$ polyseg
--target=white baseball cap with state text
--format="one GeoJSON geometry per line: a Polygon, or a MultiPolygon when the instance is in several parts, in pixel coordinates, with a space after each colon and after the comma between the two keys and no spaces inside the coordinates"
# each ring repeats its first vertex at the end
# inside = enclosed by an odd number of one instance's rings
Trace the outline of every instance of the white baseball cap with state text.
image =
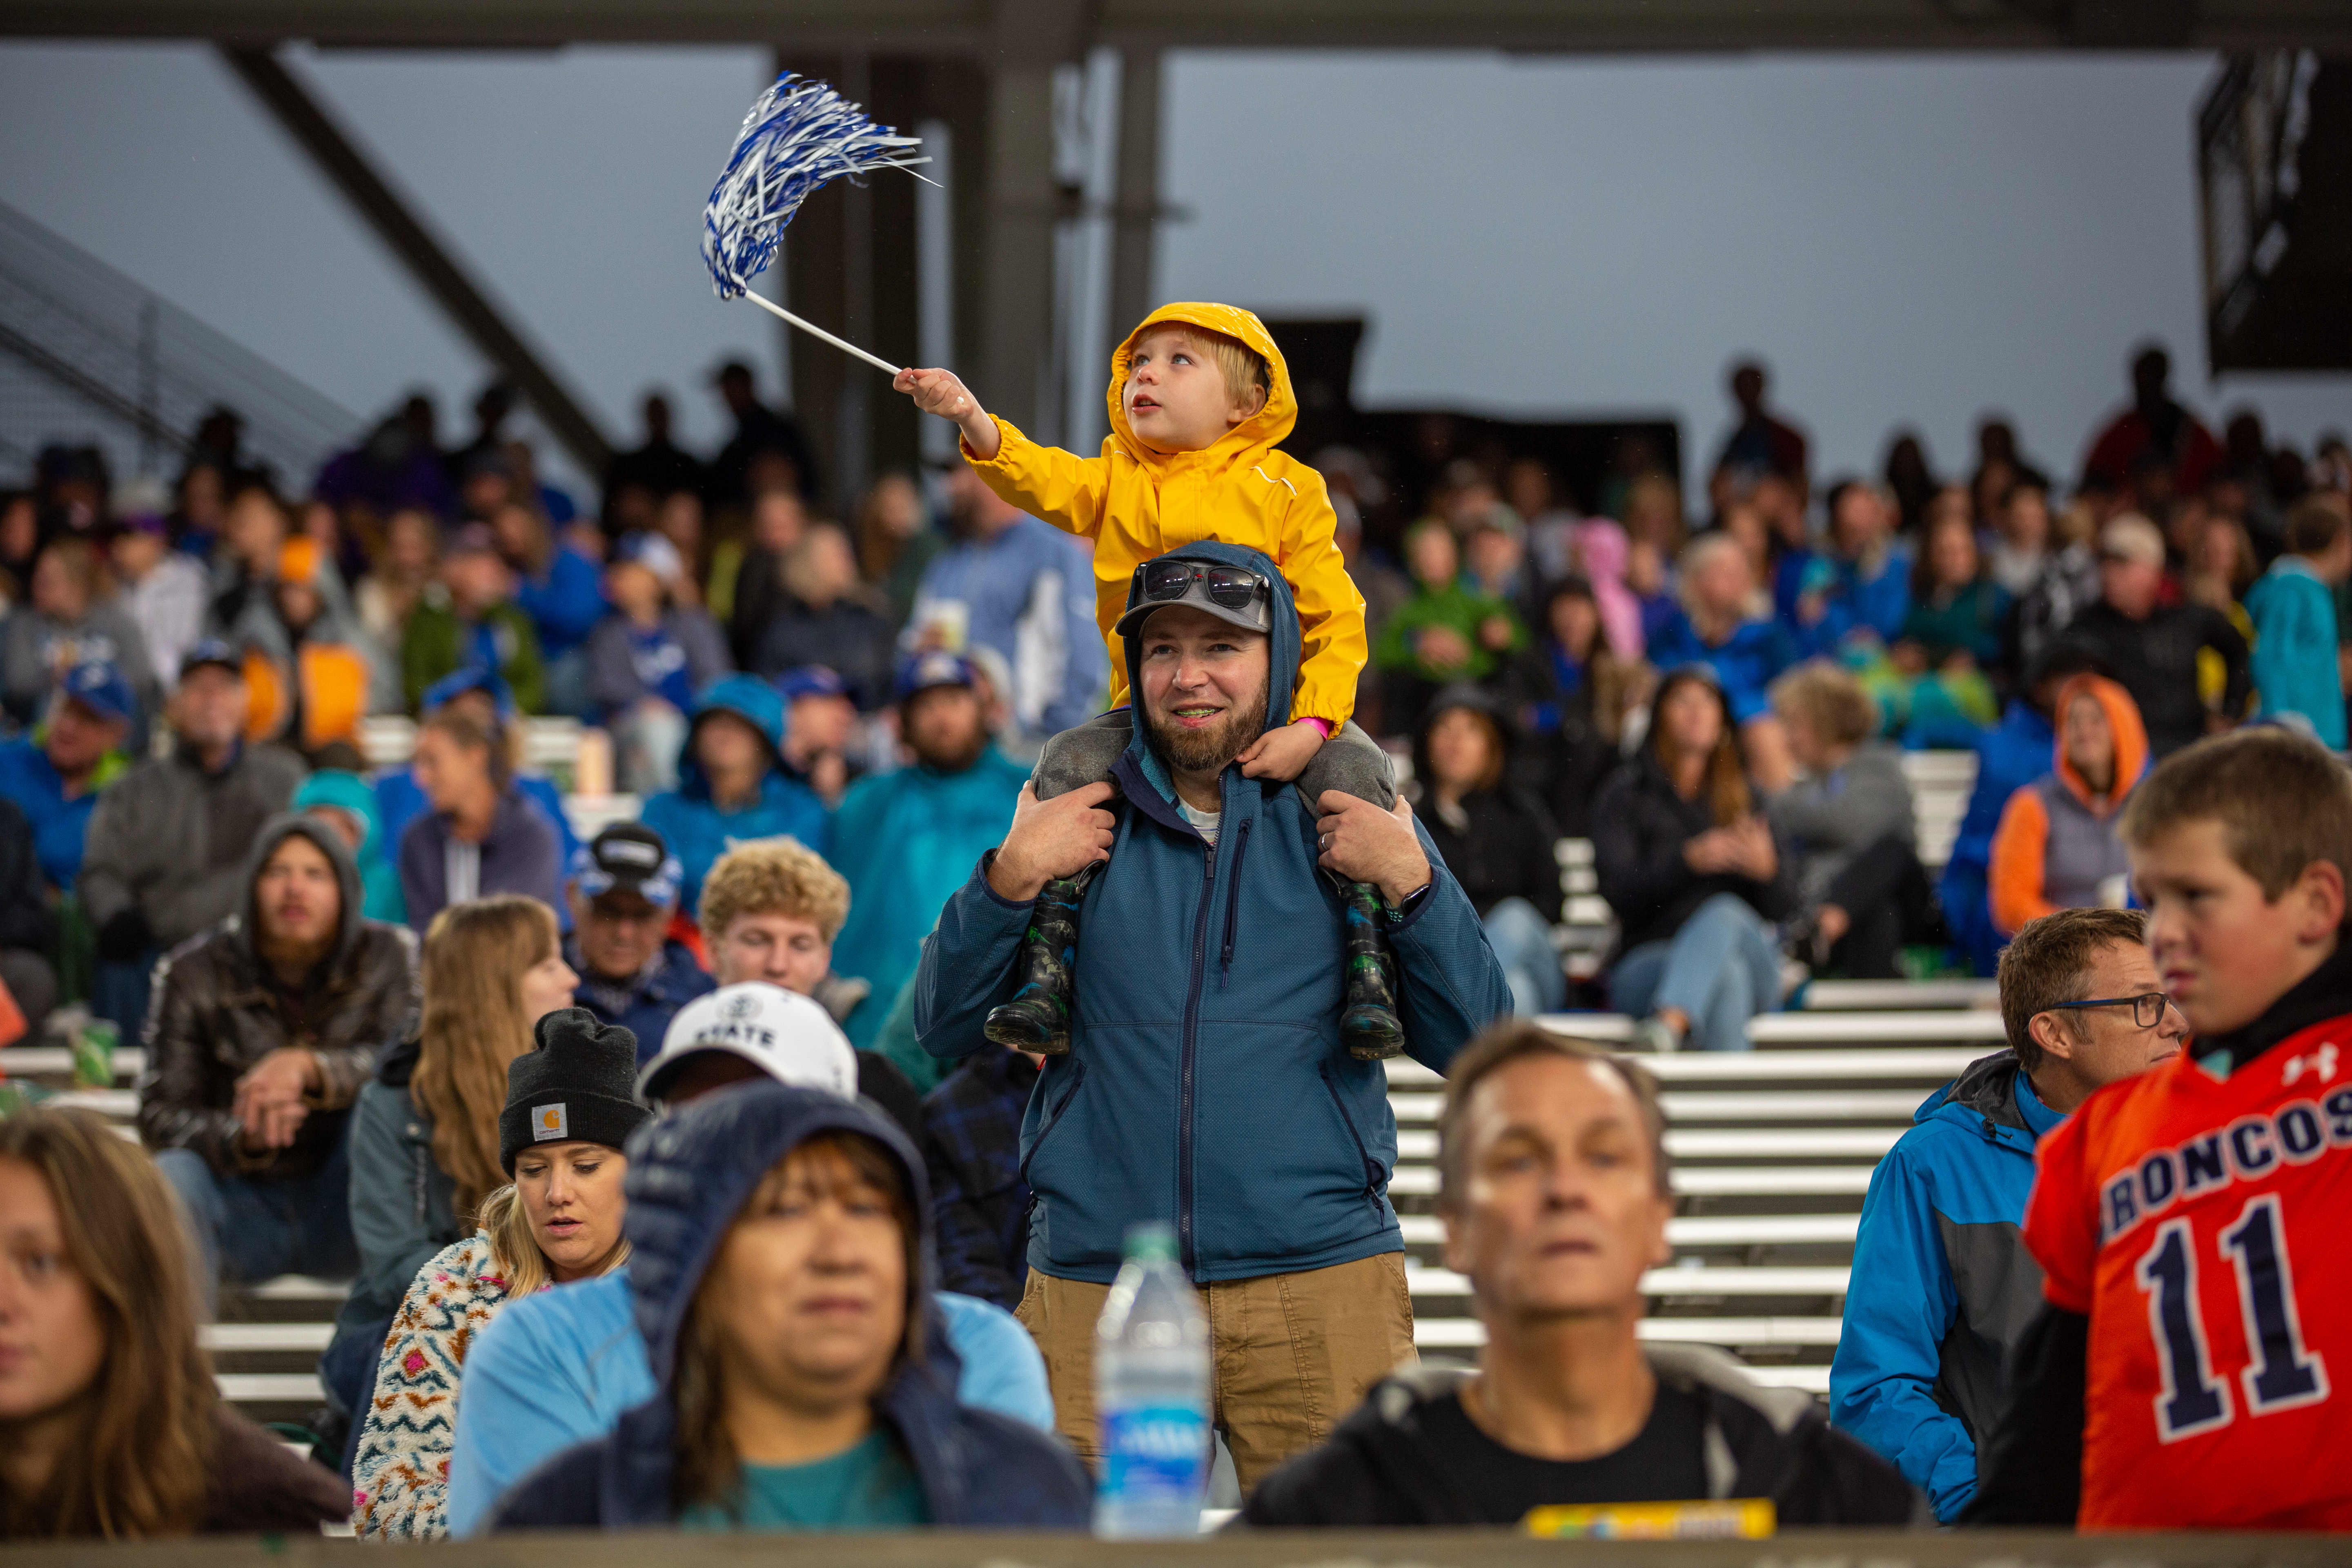
{"type": "Polygon", "coordinates": [[[724,986],[688,1004],[677,1014],[665,1035],[659,1053],[641,1070],[637,1082],[638,1096],[648,1102],[661,1098],[677,1068],[687,1058],[708,1052],[728,1053],[753,1064],[779,1081],[856,1098],[858,1091],[856,1062],[851,1044],[824,1007],[812,999],[765,982],[746,982],[724,986]]]}

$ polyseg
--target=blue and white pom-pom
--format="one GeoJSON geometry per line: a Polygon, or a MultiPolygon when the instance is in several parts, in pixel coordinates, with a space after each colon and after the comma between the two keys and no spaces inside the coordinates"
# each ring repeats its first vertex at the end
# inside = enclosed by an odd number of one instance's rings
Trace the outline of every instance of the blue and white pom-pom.
{"type": "Polygon", "coordinates": [[[784,229],[808,197],[830,179],[929,162],[909,154],[920,142],[877,123],[824,82],[784,72],[748,113],[706,208],[702,253],[722,300],[750,292],[751,280],[772,263],[784,229]]]}

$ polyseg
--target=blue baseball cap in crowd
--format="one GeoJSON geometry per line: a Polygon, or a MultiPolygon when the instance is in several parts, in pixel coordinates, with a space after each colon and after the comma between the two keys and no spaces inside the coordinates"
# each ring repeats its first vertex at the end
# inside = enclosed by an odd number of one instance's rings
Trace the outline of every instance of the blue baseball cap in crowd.
{"type": "Polygon", "coordinates": [[[498,718],[502,723],[510,721],[517,716],[509,687],[498,673],[480,665],[468,665],[434,682],[422,694],[419,711],[428,714],[467,692],[478,690],[492,698],[498,718]]]}
{"type": "Polygon", "coordinates": [[[130,724],[135,716],[136,701],[127,679],[111,661],[93,658],[74,665],[58,680],[58,692],[105,721],[130,724]]]}
{"type": "Polygon", "coordinates": [[[786,671],[778,676],[774,684],[787,703],[811,697],[846,698],[847,688],[840,676],[830,668],[821,665],[804,665],[786,671]]]}
{"type": "Polygon", "coordinates": [[[179,674],[183,679],[196,668],[207,666],[220,668],[242,678],[245,671],[245,661],[237,649],[223,638],[208,637],[200,639],[189,648],[182,659],[179,674]]]}
{"type": "Polygon", "coordinates": [[[897,700],[903,702],[923,690],[942,686],[975,687],[980,679],[972,662],[956,654],[936,649],[915,654],[901,661],[897,673],[895,688],[897,700]]]}
{"type": "Polygon", "coordinates": [[[571,877],[581,894],[592,900],[616,891],[637,893],[656,907],[667,908],[676,905],[682,879],[682,866],[658,832],[640,823],[617,823],[605,826],[592,841],[575,850],[570,867],[571,877]]]}

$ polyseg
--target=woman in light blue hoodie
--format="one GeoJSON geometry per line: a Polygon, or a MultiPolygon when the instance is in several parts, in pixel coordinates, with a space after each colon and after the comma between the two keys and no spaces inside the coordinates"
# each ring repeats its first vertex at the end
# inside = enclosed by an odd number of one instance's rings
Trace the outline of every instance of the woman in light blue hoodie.
{"type": "Polygon", "coordinates": [[[788,834],[823,856],[829,848],[829,815],[818,795],[786,773],[782,755],[787,723],[782,699],[772,684],[751,676],[733,674],[713,682],[696,699],[690,729],[679,759],[679,787],[646,800],[640,819],[661,834],[682,864],[681,908],[697,909],[702,882],[718,858],[735,842],[788,834]]]}
{"type": "Polygon", "coordinates": [[[2337,656],[2338,634],[2333,591],[2352,571],[2352,529],[2332,507],[2306,502],[2290,516],[2286,542],[2288,550],[2248,592],[2243,604],[2256,628],[2251,670],[2264,716],[2298,712],[2309,720],[2320,742],[2338,752],[2347,748],[2346,704],[2337,656]]]}

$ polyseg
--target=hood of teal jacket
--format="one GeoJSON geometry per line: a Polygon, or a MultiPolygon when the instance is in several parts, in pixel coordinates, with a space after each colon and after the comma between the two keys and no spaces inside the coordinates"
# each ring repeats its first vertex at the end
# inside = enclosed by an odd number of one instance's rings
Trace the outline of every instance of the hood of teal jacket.
{"type": "Polygon", "coordinates": [[[289,809],[302,813],[315,806],[330,806],[352,813],[363,826],[363,837],[353,858],[362,868],[383,858],[383,846],[377,798],[373,787],[357,774],[334,769],[312,773],[294,793],[289,809]]]}
{"type": "Polygon", "coordinates": [[[738,674],[717,679],[698,696],[692,712],[693,722],[679,756],[679,792],[691,800],[709,800],[711,788],[695,755],[694,742],[701,720],[714,712],[725,712],[741,719],[766,740],[772,754],[772,767],[782,768],[782,749],[787,732],[787,713],[782,696],[771,683],[752,676],[738,674]]]}

